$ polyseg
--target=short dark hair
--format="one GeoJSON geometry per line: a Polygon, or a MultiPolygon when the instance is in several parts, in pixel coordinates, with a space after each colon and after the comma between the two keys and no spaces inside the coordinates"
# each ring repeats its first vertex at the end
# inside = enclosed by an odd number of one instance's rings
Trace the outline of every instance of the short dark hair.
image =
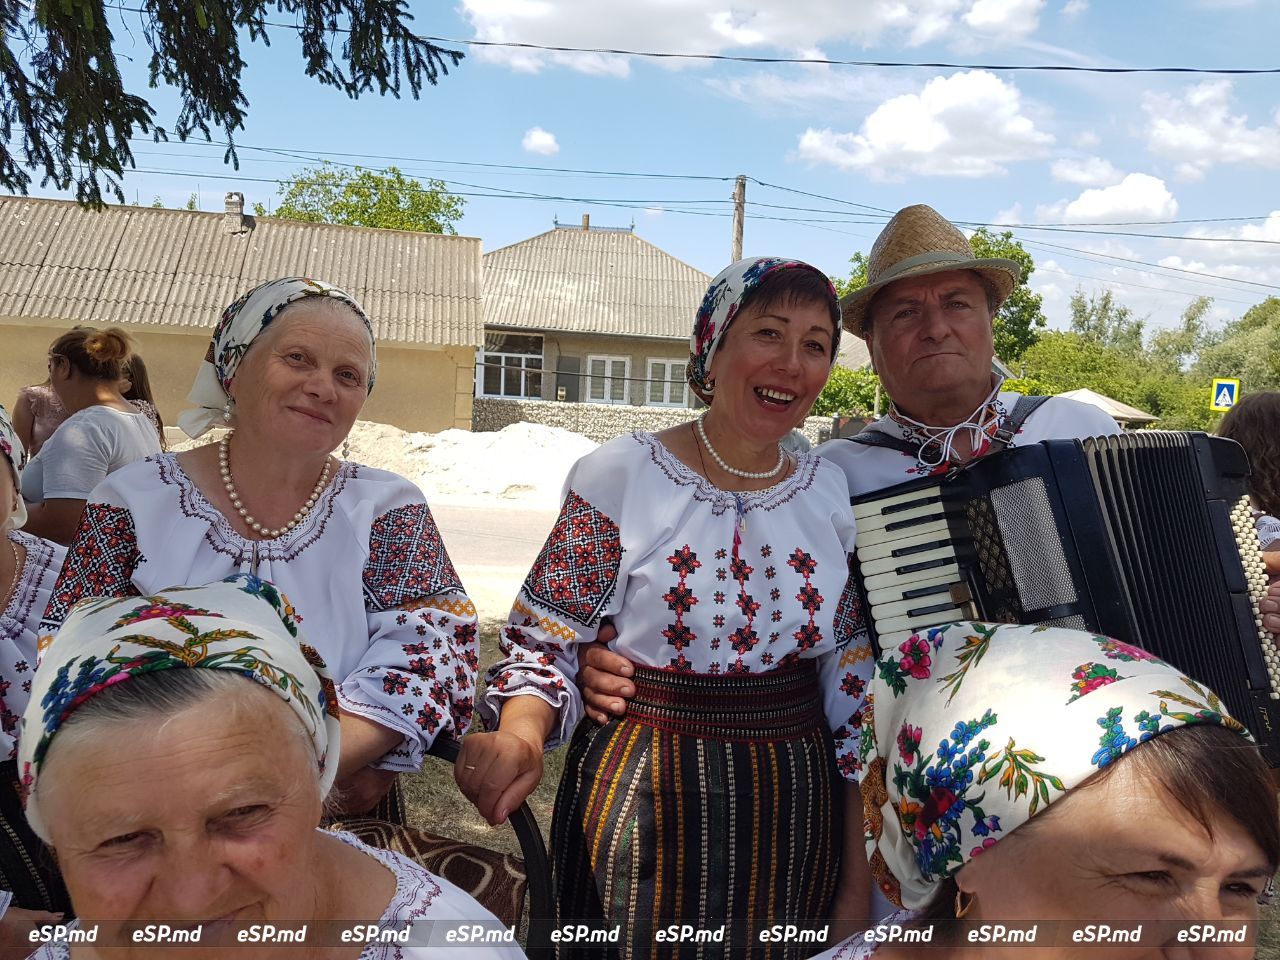
{"type": "Polygon", "coordinates": [[[830,282],[827,277],[812,269],[793,268],[777,271],[769,276],[740,304],[739,315],[749,307],[765,312],[779,304],[789,305],[815,303],[825,305],[828,309],[834,332],[840,329],[840,315],[838,301],[833,295],[830,282]]]}
{"type": "MultiPolygon", "coordinates": [[[[970,269],[966,271],[973,275],[982,287],[986,297],[988,309],[993,319],[1001,303],[999,292],[995,285],[991,280],[978,270],[970,269]]],[[[877,304],[892,284],[886,284],[886,286],[875,293],[867,304],[864,314],[862,327],[864,333],[872,327],[873,313],[877,304]]]]}
{"type": "MultiPolygon", "coordinates": [[[[1142,743],[1074,788],[1075,792],[1104,782],[1121,766],[1136,767],[1139,776],[1159,786],[1212,836],[1214,814],[1225,814],[1242,826],[1261,848],[1272,875],[1280,868],[1280,807],[1270,771],[1259,750],[1238,733],[1216,724],[1198,724],[1179,728],[1142,743]]],[[[921,920],[954,919],[958,887],[954,875],[943,882],[921,915],[921,920]]],[[[1061,807],[1052,804],[1042,814],[1018,828],[1019,833],[1048,815],[1059,814],[1061,807]]]]}
{"type": "Polygon", "coordinates": [[[1248,457],[1251,469],[1249,484],[1250,493],[1259,509],[1274,516],[1280,516],[1280,392],[1259,392],[1245,395],[1224,417],[1217,430],[1217,435],[1234,440],[1243,447],[1248,457]]]}

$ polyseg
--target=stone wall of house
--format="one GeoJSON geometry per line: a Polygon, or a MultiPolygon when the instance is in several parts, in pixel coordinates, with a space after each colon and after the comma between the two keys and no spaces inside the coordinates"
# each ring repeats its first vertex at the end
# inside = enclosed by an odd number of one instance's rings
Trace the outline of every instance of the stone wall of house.
{"type": "MultiPolygon", "coordinates": [[[[473,405],[472,429],[477,432],[497,431],[515,422],[528,422],[563,428],[586,436],[600,443],[636,430],[656,431],[690,421],[698,412],[689,409],[631,405],[521,400],[490,398],[475,398],[473,405]]],[[[813,445],[831,438],[831,417],[809,417],[800,429],[813,445]]]]}

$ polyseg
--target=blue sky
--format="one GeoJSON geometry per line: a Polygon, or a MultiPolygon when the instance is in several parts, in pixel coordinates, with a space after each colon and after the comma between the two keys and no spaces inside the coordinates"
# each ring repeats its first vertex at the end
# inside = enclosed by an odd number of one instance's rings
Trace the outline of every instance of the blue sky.
{"type": "MultiPolygon", "coordinates": [[[[622,207],[568,200],[469,198],[459,233],[480,237],[489,251],[590,214],[593,225],[626,226],[681,259],[713,274],[729,261],[731,180],[736,174],[833,199],[824,200],[750,183],[744,252],[792,255],[842,275],[854,250],[868,251],[886,211],[925,201],[955,220],[1028,225],[1070,224],[1081,233],[1014,229],[1037,261],[1034,284],[1053,326],[1065,325],[1071,291],[1105,289],[1157,326],[1173,323],[1193,296],[1215,296],[1214,319],[1223,323],[1280,288],[1280,76],[1065,74],[933,68],[888,69],[679,61],[464,47],[469,57],[418,100],[368,97],[355,101],[305,78],[296,36],[275,28],[271,47],[246,46],[249,117],[239,143],[291,152],[302,160],[244,148],[239,173],[221,163],[221,149],[197,143],[136,144],[139,171],[125,177],[127,197],[179,206],[198,191],[203,209],[220,209],[225,190],[241,189],[250,203],[272,199],[275,178],[289,176],[326,150],[376,169],[391,155],[407,174],[443,179],[472,194],[511,191],[615,202],[622,207]],[[677,176],[667,179],[565,174],[546,167],[677,176]],[[539,170],[496,170],[467,163],[527,165],[539,170]],[[1166,234],[1176,239],[1155,240],[1099,231],[1166,234]],[[832,222],[795,223],[765,217],[832,222]]],[[[1272,67],[1280,7],[1264,0],[653,0],[464,0],[457,5],[412,3],[418,32],[445,37],[678,52],[962,63],[1223,67],[1272,67]]],[[[177,101],[166,91],[146,91],[141,33],[136,23],[117,31],[119,56],[137,92],[150,94],[161,125],[173,125],[177,101]]]]}

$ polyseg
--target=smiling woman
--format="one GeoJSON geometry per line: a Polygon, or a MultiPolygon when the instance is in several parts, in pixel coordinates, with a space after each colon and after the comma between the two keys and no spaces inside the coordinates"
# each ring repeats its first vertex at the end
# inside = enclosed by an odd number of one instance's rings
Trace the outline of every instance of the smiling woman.
{"type": "MultiPolygon", "coordinates": [[[[148,957],[168,954],[132,932],[166,926],[190,960],[235,955],[243,960],[296,955],[299,942],[261,946],[240,936],[268,925],[300,933],[308,957],[324,960],[411,960],[428,956],[425,930],[405,932],[417,921],[484,925],[498,930],[498,921],[462,891],[397,854],[369,848],[351,836],[318,830],[326,794],[339,770],[341,723],[333,682],[318,655],[300,640],[296,612],[274,585],[242,574],[220,583],[166,591],[163,595],[85,602],[72,613],[38,670],[24,722],[21,758],[28,790],[27,819],[56,851],[81,930],[94,938],[92,947],[69,940],[41,948],[36,958],[148,957]],[[333,930],[340,927],[393,932],[406,944],[354,945],[333,930]]],[[[515,960],[523,955],[513,946],[459,953],[489,960],[515,960]]]]}
{"type": "Polygon", "coordinates": [[[338,774],[345,814],[362,814],[379,804],[382,819],[401,819],[393,783],[397,771],[416,770],[436,735],[461,735],[470,724],[477,657],[476,618],[420,490],[404,478],[330,456],[346,437],[375,382],[376,354],[371,322],[357,300],[329,284],[306,278],[287,278],[260,285],[224,311],[189,397],[194,406],[178,419],[186,433],[199,438],[217,424],[232,428],[221,440],[181,454],[164,454],[113,475],[93,492],[46,614],[46,628],[54,631],[81,597],[149,593],[177,584],[209,582],[238,572],[258,574],[287,590],[310,628],[311,639],[338,676],[344,740],[338,774]]]}
{"type": "MultiPolygon", "coordinates": [[[[867,890],[857,890],[860,834],[855,792],[857,711],[869,666],[844,652],[858,625],[846,558],[855,529],[842,472],[808,453],[786,455],[779,443],[804,417],[828,378],[841,329],[835,291],[820,270],[794,260],[755,258],[733,264],[714,280],[694,320],[688,374],[692,389],[711,405],[703,418],[656,434],[637,433],[609,442],[573,466],[560,517],[514,604],[481,709],[497,731],[468,737],[455,771],[460,787],[490,822],[501,822],[541,780],[543,749],[571,741],[552,828],[556,898],[562,918],[630,920],[623,956],[677,956],[680,946],[654,948],[654,931],[669,921],[826,918],[832,909],[865,917],[867,890]],[[576,681],[579,649],[603,634],[613,630],[607,645],[634,662],[636,694],[625,716],[599,726],[585,717],[576,681]],[[856,854],[842,874],[842,841],[856,854]]],[[[702,956],[730,956],[733,946],[699,947],[702,956]]]]}

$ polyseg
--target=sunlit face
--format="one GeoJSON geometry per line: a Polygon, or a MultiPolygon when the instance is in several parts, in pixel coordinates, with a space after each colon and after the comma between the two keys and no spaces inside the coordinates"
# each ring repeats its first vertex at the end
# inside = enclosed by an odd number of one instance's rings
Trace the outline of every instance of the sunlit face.
{"type": "Polygon", "coordinates": [[[278,443],[326,453],[336,448],[349,432],[367,396],[372,354],[368,332],[362,321],[348,309],[333,302],[314,302],[308,297],[287,307],[251,345],[237,371],[229,390],[235,401],[236,426],[262,433],[278,443]]]}
{"type": "Polygon", "coordinates": [[[783,300],[762,311],[750,305],[735,318],[713,358],[709,374],[715,381],[713,413],[721,429],[733,430],[756,443],[776,442],[802,423],[826,383],[831,369],[833,326],[828,306],[815,301],[791,302],[783,300]]]}
{"type": "MultiPolygon", "coordinates": [[[[248,691],[232,700],[214,697],[160,723],[142,720],[109,724],[80,739],[54,740],[37,788],[42,811],[75,911],[84,923],[116,919],[176,923],[307,920],[317,911],[316,858],[321,802],[314,764],[290,708],[271,692],[245,681],[248,691]]],[[[182,947],[182,956],[193,960],[227,955],[225,949],[182,947]]],[[[155,944],[135,947],[138,956],[156,956],[155,944]]],[[[249,960],[255,952],[236,947],[235,954],[249,960]]],[[[204,931],[205,942],[219,933],[216,925],[204,931]]]]}
{"type": "MultiPolygon", "coordinates": [[[[1220,812],[1214,820],[1212,836],[1157,784],[1144,776],[1142,767],[1123,763],[1104,782],[1078,787],[1021,831],[971,860],[957,875],[962,891],[977,898],[966,920],[1003,921],[1067,920],[1124,925],[1125,921],[1224,922],[1256,920],[1258,912],[1257,898],[1271,872],[1260,847],[1239,822],[1220,812]]],[[[1201,956],[1185,946],[1120,947],[1084,944],[1037,950],[1035,956],[1056,960],[1122,957],[1130,960],[1201,956]]],[[[1203,955],[1220,960],[1245,960],[1253,955],[1251,946],[1215,946],[1203,955]]]]}
{"type": "Polygon", "coordinates": [[[888,394],[909,410],[913,397],[928,398],[928,402],[953,398],[960,402],[981,394],[978,403],[990,389],[992,360],[994,355],[992,321],[986,291],[976,275],[966,269],[897,280],[878,293],[871,304],[867,340],[874,366],[888,394]]]}

